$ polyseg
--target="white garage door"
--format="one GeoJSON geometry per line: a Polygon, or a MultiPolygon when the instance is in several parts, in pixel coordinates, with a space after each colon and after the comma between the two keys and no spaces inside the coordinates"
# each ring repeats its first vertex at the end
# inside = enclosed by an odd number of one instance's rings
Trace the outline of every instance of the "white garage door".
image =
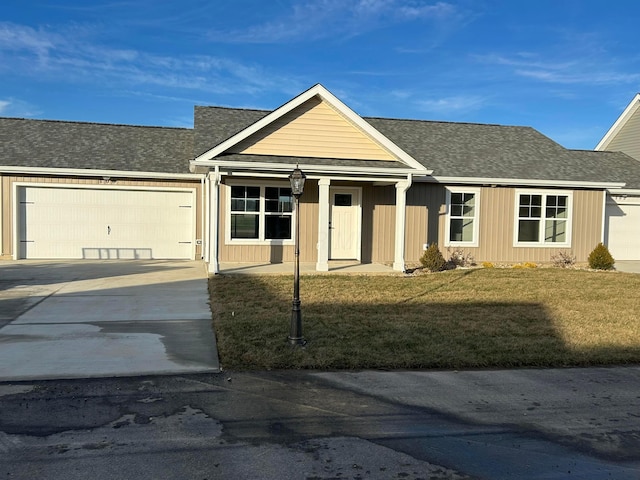
{"type": "Polygon", "coordinates": [[[190,259],[194,257],[194,193],[190,191],[166,191],[33,187],[23,187],[18,190],[19,215],[18,236],[20,258],[39,259],[190,259]]]}
{"type": "Polygon", "coordinates": [[[619,260],[640,260],[640,198],[636,197],[629,197],[625,198],[608,199],[606,211],[607,213],[607,245],[614,259],[619,260]]]}

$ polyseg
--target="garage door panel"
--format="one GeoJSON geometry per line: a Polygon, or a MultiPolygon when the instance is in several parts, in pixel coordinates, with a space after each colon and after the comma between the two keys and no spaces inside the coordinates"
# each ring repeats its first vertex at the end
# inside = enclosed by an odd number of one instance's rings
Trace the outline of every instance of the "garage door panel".
{"type": "Polygon", "coordinates": [[[617,202],[611,201],[607,203],[607,245],[614,259],[619,260],[640,260],[640,199],[634,198],[622,199],[617,202]]]}
{"type": "Polygon", "coordinates": [[[67,258],[112,259],[193,258],[193,208],[194,192],[170,191],[32,187],[23,187],[19,195],[20,203],[20,258],[67,258]]]}

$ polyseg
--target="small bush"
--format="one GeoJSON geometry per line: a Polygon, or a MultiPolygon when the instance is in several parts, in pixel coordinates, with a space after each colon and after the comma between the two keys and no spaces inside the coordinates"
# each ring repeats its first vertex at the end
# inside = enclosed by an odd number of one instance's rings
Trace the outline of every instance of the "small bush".
{"type": "Polygon", "coordinates": [[[483,268],[495,268],[495,266],[492,262],[484,261],[482,264],[483,268]]]}
{"type": "Polygon", "coordinates": [[[614,268],[615,261],[608,249],[603,243],[599,243],[589,255],[588,261],[590,268],[598,270],[610,270],[614,268]]]}
{"type": "Polygon", "coordinates": [[[571,252],[567,252],[561,251],[554,255],[551,256],[552,264],[554,267],[561,268],[572,268],[575,264],[576,260],[576,256],[571,252]]]}
{"type": "Polygon", "coordinates": [[[420,262],[424,268],[432,272],[436,272],[444,270],[446,265],[446,262],[442,254],[435,243],[432,243],[424,252],[420,259],[420,262]]]}
{"type": "Polygon", "coordinates": [[[515,269],[530,268],[537,268],[538,265],[536,263],[532,262],[523,262],[525,263],[521,263],[515,264],[511,267],[515,269]]]}
{"type": "Polygon", "coordinates": [[[475,259],[470,253],[466,253],[462,250],[455,250],[451,251],[447,249],[448,258],[446,267],[450,269],[454,269],[458,267],[466,267],[475,265],[475,259]]]}

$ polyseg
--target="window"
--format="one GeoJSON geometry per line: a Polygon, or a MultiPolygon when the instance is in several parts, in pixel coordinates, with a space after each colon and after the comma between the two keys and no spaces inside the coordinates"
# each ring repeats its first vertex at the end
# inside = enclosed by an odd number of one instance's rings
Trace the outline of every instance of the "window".
{"type": "Polygon", "coordinates": [[[290,187],[231,185],[230,190],[230,202],[229,231],[228,240],[243,241],[292,240],[292,221],[293,199],[290,187]]]}
{"type": "Polygon", "coordinates": [[[516,196],[518,204],[516,227],[516,244],[529,245],[533,244],[555,246],[570,244],[570,214],[572,198],[570,192],[518,192],[516,196]]]}
{"type": "Polygon", "coordinates": [[[461,189],[450,186],[447,190],[447,200],[446,241],[445,245],[478,246],[478,227],[479,199],[480,193],[479,189],[461,189]]]}

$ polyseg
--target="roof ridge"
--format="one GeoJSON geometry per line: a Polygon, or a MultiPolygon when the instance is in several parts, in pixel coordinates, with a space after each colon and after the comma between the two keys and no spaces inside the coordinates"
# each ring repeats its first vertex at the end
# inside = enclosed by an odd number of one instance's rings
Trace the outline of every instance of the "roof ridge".
{"type": "Polygon", "coordinates": [[[113,123],[69,120],[47,119],[41,119],[18,117],[8,117],[0,116],[0,120],[10,120],[31,122],[54,123],[85,125],[113,126],[120,127],[155,129],[162,129],[181,130],[192,131],[193,127],[176,127],[168,126],[148,125],[113,123]]]}
{"type": "Polygon", "coordinates": [[[372,116],[363,116],[362,118],[366,120],[386,120],[407,122],[426,123],[435,123],[442,124],[463,125],[484,126],[501,127],[526,128],[535,130],[535,128],[531,126],[525,125],[509,125],[493,123],[471,122],[456,121],[436,120],[421,119],[401,118],[386,117],[372,116]]]}

